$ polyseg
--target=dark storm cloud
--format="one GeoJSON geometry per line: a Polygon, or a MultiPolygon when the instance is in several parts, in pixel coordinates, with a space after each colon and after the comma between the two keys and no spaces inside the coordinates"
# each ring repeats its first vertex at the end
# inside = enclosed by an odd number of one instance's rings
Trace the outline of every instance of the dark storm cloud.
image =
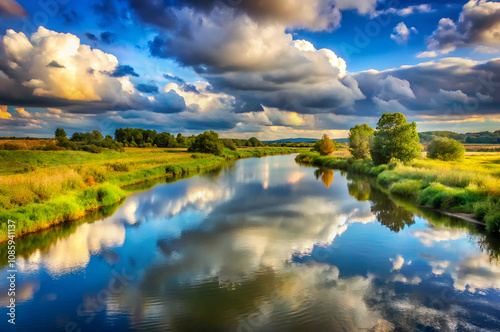
{"type": "Polygon", "coordinates": [[[118,65],[114,71],[115,72],[110,73],[110,76],[113,77],[121,77],[128,76],[139,77],[139,74],[136,73],[134,69],[134,68],[129,65],[118,65]]]}
{"type": "Polygon", "coordinates": [[[136,86],[136,89],[141,92],[146,93],[158,93],[158,87],[154,85],[142,84],[140,84],[136,86]]]}

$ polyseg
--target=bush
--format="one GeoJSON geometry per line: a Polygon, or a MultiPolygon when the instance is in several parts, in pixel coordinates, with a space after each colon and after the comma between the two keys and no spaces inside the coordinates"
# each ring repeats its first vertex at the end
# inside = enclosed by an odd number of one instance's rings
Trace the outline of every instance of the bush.
{"type": "Polygon", "coordinates": [[[41,150],[48,151],[59,151],[64,150],[64,148],[56,145],[56,143],[52,142],[51,142],[47,144],[46,145],[41,147],[41,150]]]}
{"type": "Polygon", "coordinates": [[[474,207],[474,213],[477,219],[482,220],[486,219],[485,218],[485,217],[491,209],[491,202],[487,201],[482,201],[474,204],[473,209],[474,207]]]}
{"type": "Polygon", "coordinates": [[[107,164],[108,167],[112,170],[116,172],[128,172],[129,170],[129,168],[127,164],[121,163],[116,163],[112,164],[107,164]]]}
{"type": "Polygon", "coordinates": [[[104,150],[103,149],[102,147],[99,147],[93,144],[89,144],[91,145],[83,145],[79,148],[83,151],[89,152],[92,153],[100,153],[104,150]]]}
{"type": "Polygon", "coordinates": [[[396,195],[404,197],[412,198],[416,198],[422,188],[426,186],[426,182],[421,180],[403,180],[392,184],[389,189],[390,193],[396,195]]]}
{"type": "Polygon", "coordinates": [[[328,155],[335,151],[335,146],[332,140],[329,138],[327,134],[324,134],[322,139],[318,141],[314,144],[314,149],[319,152],[322,156],[328,155]]]}
{"type": "Polygon", "coordinates": [[[28,150],[28,148],[26,144],[24,143],[11,142],[8,142],[4,143],[4,150],[28,150]]]}
{"type": "Polygon", "coordinates": [[[500,230],[500,211],[496,211],[486,216],[485,220],[486,222],[486,227],[488,232],[493,232],[498,233],[500,230]]]}
{"type": "Polygon", "coordinates": [[[237,146],[235,142],[233,140],[229,139],[222,139],[222,140],[224,147],[234,151],[237,150],[237,146]]]}
{"type": "Polygon", "coordinates": [[[58,136],[56,145],[67,150],[78,150],[78,145],[74,142],[65,137],[59,137],[58,136]]]}
{"type": "Polygon", "coordinates": [[[451,161],[456,160],[463,159],[465,153],[465,149],[463,145],[459,142],[450,138],[444,137],[438,137],[433,140],[429,145],[427,149],[428,151],[428,157],[432,159],[439,159],[445,161],[451,161]]]}

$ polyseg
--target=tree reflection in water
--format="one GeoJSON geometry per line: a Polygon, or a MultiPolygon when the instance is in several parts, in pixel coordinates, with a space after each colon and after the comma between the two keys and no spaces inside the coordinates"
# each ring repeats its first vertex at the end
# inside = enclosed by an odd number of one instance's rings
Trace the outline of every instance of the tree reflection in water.
{"type": "Polygon", "coordinates": [[[328,189],[331,185],[333,181],[334,173],[334,171],[329,169],[318,169],[314,172],[316,179],[318,179],[319,181],[320,177],[322,181],[325,185],[328,189]]]}
{"type": "Polygon", "coordinates": [[[413,225],[415,223],[414,214],[405,208],[394,203],[389,196],[371,184],[372,180],[365,176],[361,176],[354,174],[346,174],[348,184],[349,194],[354,197],[359,201],[365,201],[369,199],[372,203],[371,208],[371,212],[374,213],[378,221],[392,231],[397,233],[402,230],[407,226],[413,225]]]}

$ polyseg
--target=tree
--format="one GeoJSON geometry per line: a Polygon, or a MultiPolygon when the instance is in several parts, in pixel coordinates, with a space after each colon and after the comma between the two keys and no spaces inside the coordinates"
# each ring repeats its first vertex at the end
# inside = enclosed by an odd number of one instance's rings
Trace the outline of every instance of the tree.
{"type": "Polygon", "coordinates": [[[370,149],[373,143],[374,133],[374,129],[366,124],[361,125],[357,125],[350,129],[349,138],[349,149],[353,157],[357,159],[361,159],[369,157],[370,153],[370,149]]]}
{"type": "Polygon", "coordinates": [[[465,149],[463,145],[459,142],[450,138],[438,137],[433,140],[427,147],[428,152],[427,156],[432,159],[439,159],[445,161],[451,161],[461,159],[463,158],[465,153],[465,149]]]}
{"type": "Polygon", "coordinates": [[[397,159],[403,162],[408,162],[420,156],[422,148],[419,142],[419,137],[417,133],[417,124],[414,122],[408,123],[404,115],[400,113],[384,113],[378,122],[371,153],[373,161],[376,165],[386,164],[393,158],[397,159]]]}
{"type": "Polygon", "coordinates": [[[191,145],[188,150],[190,152],[195,152],[208,153],[218,155],[222,155],[224,148],[223,144],[219,137],[218,133],[217,133],[212,130],[203,133],[197,136],[194,141],[191,145]]]}
{"type": "Polygon", "coordinates": [[[56,139],[61,138],[66,138],[67,136],[67,135],[64,129],[60,128],[57,128],[55,131],[55,137],[56,139]]]}
{"type": "Polygon", "coordinates": [[[335,146],[333,142],[328,136],[327,134],[324,134],[322,139],[318,141],[314,144],[314,150],[318,151],[321,155],[328,155],[335,151],[335,146]]]}
{"type": "Polygon", "coordinates": [[[249,141],[250,145],[254,147],[258,147],[263,145],[262,142],[255,137],[251,137],[248,141],[249,141]]]}

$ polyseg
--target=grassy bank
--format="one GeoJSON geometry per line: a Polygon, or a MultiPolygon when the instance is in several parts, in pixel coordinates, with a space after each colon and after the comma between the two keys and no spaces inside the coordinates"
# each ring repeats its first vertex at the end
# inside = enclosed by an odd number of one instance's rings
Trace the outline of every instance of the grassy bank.
{"type": "Polygon", "coordinates": [[[500,156],[496,154],[479,154],[469,155],[462,161],[448,162],[426,159],[419,159],[405,165],[395,163],[387,165],[374,166],[370,159],[360,160],[355,160],[351,158],[323,157],[316,153],[309,152],[298,155],[297,162],[322,167],[326,167],[375,176],[378,183],[388,190],[392,195],[407,198],[418,204],[437,209],[450,210],[466,213],[474,213],[477,219],[486,222],[488,231],[499,234],[500,226],[500,156]]]}
{"type": "Polygon", "coordinates": [[[56,224],[82,218],[90,211],[115,204],[124,198],[131,190],[123,191],[124,187],[157,178],[194,172],[221,164],[227,160],[278,154],[288,154],[302,151],[291,148],[267,148],[243,149],[235,151],[227,150],[225,156],[216,156],[207,154],[191,153],[184,151],[153,148],[147,149],[127,148],[124,152],[106,151],[101,154],[94,154],[78,151],[0,151],[0,231],[0,241],[7,240],[7,220],[16,221],[16,236],[44,229],[56,224]]]}

